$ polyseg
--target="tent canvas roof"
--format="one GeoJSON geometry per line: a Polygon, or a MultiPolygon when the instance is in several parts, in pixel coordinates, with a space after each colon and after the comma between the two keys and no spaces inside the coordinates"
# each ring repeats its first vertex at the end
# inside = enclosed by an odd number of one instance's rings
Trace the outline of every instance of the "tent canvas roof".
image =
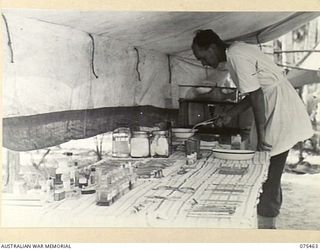
{"type": "Polygon", "coordinates": [[[223,40],[235,40],[239,39],[254,42],[265,42],[273,39],[318,16],[319,12],[302,12],[298,13],[294,12],[144,12],[132,11],[128,12],[118,11],[109,12],[77,11],[21,10],[6,10],[11,14],[25,17],[54,24],[61,25],[104,37],[107,39],[112,38],[121,41],[126,41],[131,45],[157,51],[168,54],[176,53],[187,50],[190,50],[190,46],[195,30],[209,28],[215,30],[220,35],[223,40]]]}
{"type": "Polygon", "coordinates": [[[38,149],[56,145],[74,139],[88,138],[114,129],[119,126],[119,122],[132,125],[151,126],[158,122],[178,120],[178,97],[176,89],[180,83],[187,84],[200,83],[206,76],[206,70],[201,67],[178,62],[178,56],[190,56],[192,39],[197,29],[213,29],[227,42],[238,40],[254,43],[263,43],[276,38],[304,24],[320,15],[320,12],[182,12],[64,11],[20,9],[2,9],[4,46],[5,53],[3,95],[4,110],[3,129],[3,145],[10,149],[21,151],[38,149]]]}

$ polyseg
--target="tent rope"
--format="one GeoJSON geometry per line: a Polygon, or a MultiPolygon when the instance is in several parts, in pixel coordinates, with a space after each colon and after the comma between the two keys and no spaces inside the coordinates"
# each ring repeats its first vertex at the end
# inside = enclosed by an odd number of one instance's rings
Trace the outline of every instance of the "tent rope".
{"type": "Polygon", "coordinates": [[[259,38],[260,32],[257,32],[256,36],[256,40],[259,47],[262,52],[262,47],[261,42],[259,38]]]}
{"type": "Polygon", "coordinates": [[[138,80],[141,81],[141,76],[139,70],[140,58],[139,51],[135,46],[134,48],[137,54],[137,60],[136,67],[136,71],[138,75],[138,80]]]}
{"type": "Polygon", "coordinates": [[[168,53],[167,57],[168,59],[168,64],[169,78],[169,84],[173,83],[172,82],[172,77],[171,62],[171,57],[168,53]]]}
{"type": "Polygon", "coordinates": [[[4,14],[2,14],[3,19],[5,23],[8,40],[8,43],[7,43],[10,50],[11,56],[11,63],[14,63],[14,60],[13,51],[11,38],[8,24],[7,20],[4,14]]]}
{"type": "Polygon", "coordinates": [[[88,34],[91,39],[92,45],[92,52],[91,63],[92,71],[95,77],[98,78],[98,76],[95,72],[94,65],[94,60],[95,48],[95,44],[94,39],[92,35],[93,34],[88,33],[90,34],[88,34]]]}

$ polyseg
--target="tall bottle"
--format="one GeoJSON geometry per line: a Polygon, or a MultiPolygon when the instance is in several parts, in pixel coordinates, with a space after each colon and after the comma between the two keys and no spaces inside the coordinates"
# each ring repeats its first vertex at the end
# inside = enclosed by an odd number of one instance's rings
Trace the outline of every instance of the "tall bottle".
{"type": "Polygon", "coordinates": [[[169,155],[171,155],[173,152],[172,137],[172,123],[171,121],[167,121],[167,125],[166,123],[167,127],[168,135],[169,151],[169,155]]]}
{"type": "Polygon", "coordinates": [[[60,167],[61,175],[61,179],[63,183],[63,187],[64,191],[70,191],[71,188],[70,183],[70,170],[67,162],[64,162],[62,165],[61,169],[60,167]]]}
{"type": "Polygon", "coordinates": [[[89,185],[95,185],[96,183],[97,176],[96,174],[96,170],[95,168],[91,168],[89,179],[88,182],[89,180],[89,185]]]}
{"type": "Polygon", "coordinates": [[[53,202],[54,200],[54,181],[51,176],[50,178],[49,176],[49,179],[47,179],[46,184],[46,201],[49,202],[53,202]]]}
{"type": "Polygon", "coordinates": [[[74,162],[75,176],[75,187],[79,187],[79,179],[80,175],[79,173],[78,162],[76,161],[74,162]]]}

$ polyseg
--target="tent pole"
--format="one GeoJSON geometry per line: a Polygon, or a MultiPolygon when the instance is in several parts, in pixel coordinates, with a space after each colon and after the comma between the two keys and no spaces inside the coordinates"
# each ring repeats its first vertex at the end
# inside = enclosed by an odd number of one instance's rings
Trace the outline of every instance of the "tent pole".
{"type": "Polygon", "coordinates": [[[277,65],[281,67],[285,67],[293,69],[302,70],[311,71],[315,71],[320,72],[320,70],[315,70],[303,68],[295,66],[285,65],[277,63],[277,65]]]}
{"type": "Polygon", "coordinates": [[[20,169],[20,153],[16,151],[13,151],[8,149],[7,151],[6,174],[7,174],[6,183],[4,183],[4,188],[3,186],[4,191],[9,193],[13,192],[13,187],[15,182],[18,178],[18,176],[20,169]]]}
{"type": "Polygon", "coordinates": [[[320,53],[320,50],[288,50],[284,51],[278,50],[280,51],[274,51],[274,54],[289,53],[299,53],[304,52],[308,53],[306,52],[311,52],[320,53]]]}

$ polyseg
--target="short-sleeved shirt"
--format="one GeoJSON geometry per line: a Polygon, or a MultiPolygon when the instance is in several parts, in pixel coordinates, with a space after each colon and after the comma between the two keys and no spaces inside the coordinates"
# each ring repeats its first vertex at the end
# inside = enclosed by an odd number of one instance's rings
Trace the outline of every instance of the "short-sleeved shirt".
{"type": "MultiPolygon", "coordinates": [[[[232,79],[241,93],[249,93],[261,88],[264,94],[266,123],[266,142],[272,145],[271,156],[282,153],[290,149],[298,142],[310,138],[313,134],[313,130],[304,104],[301,99],[280,68],[266,55],[255,45],[247,44],[243,42],[235,42],[226,50],[227,60],[226,65],[230,73],[232,79]]],[[[256,148],[257,142],[257,134],[254,121],[250,138],[252,147],[256,148]]]]}

